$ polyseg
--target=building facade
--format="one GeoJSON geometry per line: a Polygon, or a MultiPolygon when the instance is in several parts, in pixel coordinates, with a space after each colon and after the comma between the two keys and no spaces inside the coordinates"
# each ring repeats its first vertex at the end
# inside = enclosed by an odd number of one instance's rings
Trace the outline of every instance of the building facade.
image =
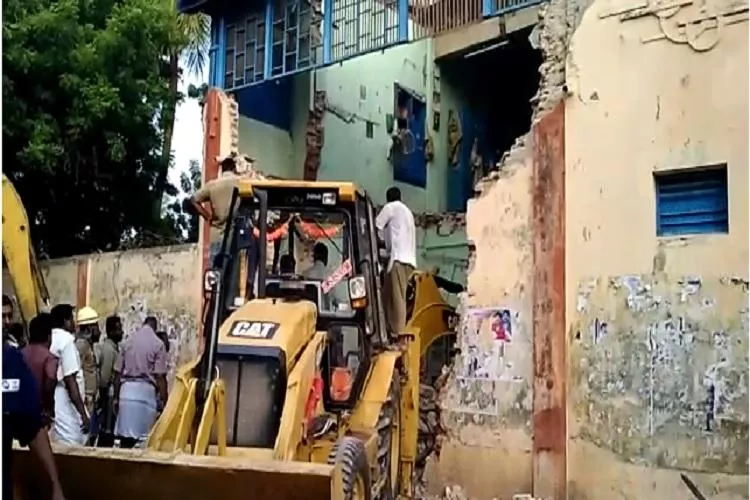
{"type": "MultiPolygon", "coordinates": [[[[457,3],[350,5],[363,36],[346,37],[348,10],[330,2],[320,7],[320,63],[245,86],[225,86],[229,58],[214,57],[212,82],[235,96],[237,111],[224,94],[212,96],[224,111],[206,118],[217,139],[207,141],[206,170],[210,177],[214,155],[235,148],[254,157],[263,174],[291,178],[355,180],[382,203],[385,189],[396,182],[415,213],[442,214],[421,229],[421,266],[453,262],[452,279],[470,259],[458,342],[461,349],[442,397],[443,422],[448,432],[440,458],[430,465],[431,490],[459,483],[474,498],[507,498],[527,493],[554,499],[690,497],[687,481],[712,498],[748,498],[748,69],[747,2],[708,0],[699,7],[689,2],[551,0],[542,4],[505,5],[457,3]],[[440,16],[451,4],[455,16],[440,16]],[[499,335],[493,317],[504,325],[499,335]],[[401,140],[394,149],[394,130],[401,140]],[[374,42],[373,32],[386,33],[374,42]]],[[[262,72],[274,73],[266,59],[262,72]]],[[[227,50],[217,41],[214,53],[227,50]]]]}

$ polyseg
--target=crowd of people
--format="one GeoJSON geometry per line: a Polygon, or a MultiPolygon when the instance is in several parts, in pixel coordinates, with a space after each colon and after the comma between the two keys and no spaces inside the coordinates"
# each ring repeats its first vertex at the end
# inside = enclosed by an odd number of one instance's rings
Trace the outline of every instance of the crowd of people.
{"type": "Polygon", "coordinates": [[[105,320],[105,337],[101,338],[98,313],[88,305],[76,311],[70,304],[60,304],[53,307],[49,313],[43,312],[30,320],[28,327],[28,336],[14,337],[12,303],[7,296],[3,296],[3,345],[19,351],[23,360],[33,377],[39,405],[41,422],[48,431],[53,442],[72,445],[135,447],[143,443],[167,397],[167,355],[169,343],[165,332],[159,332],[156,317],[148,316],[142,326],[124,340],[122,319],[114,314],[105,320]]]}
{"type": "MultiPolygon", "coordinates": [[[[63,498],[51,450],[51,442],[67,445],[130,448],[142,446],[167,400],[167,380],[169,343],[165,332],[159,332],[156,317],[148,316],[142,326],[124,338],[122,319],[114,314],[105,320],[105,336],[102,340],[97,311],[87,306],[76,311],[70,304],[57,304],[49,313],[43,312],[30,320],[26,332],[13,321],[13,304],[9,297],[3,295],[3,437],[4,455],[9,458],[14,438],[37,454],[51,478],[55,500],[63,498]]],[[[3,460],[3,498],[12,498],[10,471],[11,460],[3,460]]]]}

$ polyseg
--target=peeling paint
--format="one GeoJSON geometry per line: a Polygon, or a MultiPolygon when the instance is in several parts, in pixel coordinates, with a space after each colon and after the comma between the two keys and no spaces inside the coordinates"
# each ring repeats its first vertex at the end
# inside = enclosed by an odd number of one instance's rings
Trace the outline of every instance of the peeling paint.
{"type": "Polygon", "coordinates": [[[745,474],[748,464],[748,380],[747,325],[740,312],[748,300],[748,292],[724,279],[708,280],[696,276],[659,280],[652,276],[631,275],[604,279],[594,291],[589,288],[590,281],[581,282],[579,294],[589,297],[585,307],[577,316],[573,330],[600,331],[590,337],[578,337],[572,344],[570,359],[574,416],[579,430],[579,437],[614,452],[623,459],[635,463],[690,470],[745,474]],[[705,308],[707,300],[715,306],[705,308]]]}
{"type": "MultiPolygon", "coordinates": [[[[198,324],[200,289],[200,266],[198,245],[185,245],[177,247],[154,248],[125,252],[116,252],[45,261],[41,265],[53,303],[76,303],[79,263],[89,261],[91,266],[88,274],[89,304],[97,310],[101,319],[101,327],[104,331],[104,321],[107,316],[117,314],[122,318],[125,336],[129,335],[141,326],[147,314],[155,316],[161,330],[166,331],[170,340],[169,366],[171,379],[176,367],[194,357],[198,351],[198,324]]],[[[3,284],[9,283],[9,277],[3,272],[3,284]]]]}

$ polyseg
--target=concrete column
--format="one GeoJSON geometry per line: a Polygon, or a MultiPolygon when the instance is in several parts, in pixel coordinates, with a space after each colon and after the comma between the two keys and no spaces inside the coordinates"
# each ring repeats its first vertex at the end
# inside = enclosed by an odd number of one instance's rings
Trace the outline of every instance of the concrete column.
{"type": "Polygon", "coordinates": [[[533,126],[532,222],[533,228],[533,356],[534,360],[533,407],[533,494],[535,498],[554,500],[567,500],[567,483],[566,358],[565,283],[565,140],[564,126],[565,103],[561,102],[533,126]]]}

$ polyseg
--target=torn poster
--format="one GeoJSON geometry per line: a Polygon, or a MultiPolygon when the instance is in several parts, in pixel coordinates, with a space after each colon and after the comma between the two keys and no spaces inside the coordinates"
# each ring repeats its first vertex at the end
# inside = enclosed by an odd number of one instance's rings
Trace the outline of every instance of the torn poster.
{"type": "Polygon", "coordinates": [[[459,413],[464,413],[490,415],[497,415],[498,411],[498,402],[495,394],[496,390],[495,381],[491,380],[468,379],[458,378],[457,383],[454,389],[449,391],[446,396],[445,407],[448,411],[459,413]]]}
{"type": "Polygon", "coordinates": [[[467,379],[502,380],[515,380],[511,373],[513,366],[505,357],[506,345],[512,342],[513,336],[515,313],[503,308],[469,308],[462,319],[460,343],[462,365],[458,376],[467,379]]]}

